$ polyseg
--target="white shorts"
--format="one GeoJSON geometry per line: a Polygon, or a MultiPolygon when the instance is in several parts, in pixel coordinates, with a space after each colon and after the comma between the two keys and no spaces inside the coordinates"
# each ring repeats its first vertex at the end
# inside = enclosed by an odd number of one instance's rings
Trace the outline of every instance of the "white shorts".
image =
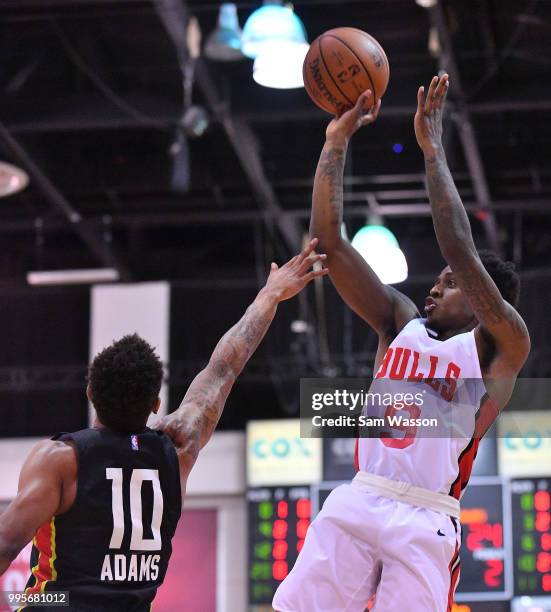
{"type": "Polygon", "coordinates": [[[460,525],[458,521],[445,514],[379,496],[348,484],[337,487],[329,496],[321,511],[309,527],[303,548],[292,570],[276,591],[272,605],[277,612],[363,612],[371,598],[375,595],[374,612],[444,612],[450,610],[459,576],[460,525]]]}

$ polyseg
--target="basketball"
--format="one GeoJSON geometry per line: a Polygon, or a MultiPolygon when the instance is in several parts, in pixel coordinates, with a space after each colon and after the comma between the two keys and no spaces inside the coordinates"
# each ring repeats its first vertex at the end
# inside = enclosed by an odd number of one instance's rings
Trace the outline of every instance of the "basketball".
{"type": "Polygon", "coordinates": [[[364,31],[350,27],[340,27],[325,32],[313,41],[304,60],[303,69],[303,79],[307,93],[317,106],[334,115],[339,115],[354,106],[360,94],[368,89],[372,92],[369,102],[370,106],[374,104],[383,96],[389,81],[389,65],[387,57],[383,49],[376,39],[364,31]]]}

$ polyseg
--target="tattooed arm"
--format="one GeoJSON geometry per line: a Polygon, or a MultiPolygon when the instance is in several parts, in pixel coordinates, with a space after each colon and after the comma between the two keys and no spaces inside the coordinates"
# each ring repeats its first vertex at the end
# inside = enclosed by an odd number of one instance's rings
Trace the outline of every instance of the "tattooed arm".
{"type": "Polygon", "coordinates": [[[314,238],[303,251],[279,269],[273,262],[266,285],[259,293],[238,323],[231,328],[221,339],[216,346],[208,364],[193,380],[179,408],[174,412],[160,420],[156,427],[165,431],[173,441],[179,456],[181,476],[185,480],[194,464],[200,450],[209,440],[219,420],[227,398],[235,381],[260,343],[275,316],[278,303],[291,298],[301,290],[315,277],[325,275],[329,270],[309,271],[314,263],[325,259],[325,255],[317,255],[313,252],[318,242],[314,238]]]}
{"type": "Polygon", "coordinates": [[[524,322],[515,308],[506,302],[480,260],[472,236],[469,220],[449,170],[442,144],[442,114],[449,84],[448,75],[444,74],[441,78],[434,77],[430,85],[425,103],[423,87],[418,90],[418,106],[415,118],[415,130],[418,142],[424,154],[428,189],[435,232],[443,256],[455,275],[459,286],[473,309],[479,324],[477,331],[477,346],[486,346],[489,339],[495,347],[497,359],[501,362],[500,375],[517,374],[527,357],[530,345],[528,332],[524,322]]]}
{"type": "Polygon", "coordinates": [[[331,279],[342,298],[356,313],[370,324],[382,339],[388,340],[393,338],[407,322],[419,314],[414,304],[400,292],[382,283],[373,270],[349,242],[341,238],[341,227],[343,216],[343,174],[347,148],[350,137],[361,127],[374,121],[379,113],[380,102],[370,111],[365,107],[370,93],[369,90],[361,95],[355,107],[330,123],[326,133],[326,139],[317,168],[314,183],[310,233],[319,237],[321,249],[326,253],[331,279]]]}

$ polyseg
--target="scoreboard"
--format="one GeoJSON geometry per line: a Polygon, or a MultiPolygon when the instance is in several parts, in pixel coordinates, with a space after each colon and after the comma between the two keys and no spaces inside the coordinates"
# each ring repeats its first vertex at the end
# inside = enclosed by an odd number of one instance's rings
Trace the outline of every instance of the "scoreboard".
{"type": "Polygon", "coordinates": [[[461,577],[457,588],[455,600],[459,602],[468,600],[509,599],[512,595],[512,575],[511,536],[508,487],[506,482],[497,477],[473,477],[461,500],[461,511],[460,520],[462,528],[462,543],[460,551],[461,569],[461,577]]]}
{"type": "Polygon", "coordinates": [[[513,530],[513,547],[515,563],[514,571],[515,593],[519,595],[551,595],[551,478],[528,478],[511,480],[513,530]]]}
{"type": "Polygon", "coordinates": [[[270,604],[277,587],[293,566],[303,545],[306,532],[310,524],[311,514],[310,487],[293,486],[291,487],[268,487],[249,489],[248,494],[249,536],[249,601],[250,605],[270,604]]]}
{"type": "MultiPolygon", "coordinates": [[[[528,469],[535,466],[533,460],[513,458],[507,463],[508,454],[500,459],[501,476],[489,475],[497,468],[495,439],[488,452],[494,462],[483,475],[473,475],[461,501],[462,546],[460,550],[461,576],[456,593],[454,612],[488,612],[539,610],[551,611],[551,483],[549,455],[538,455],[538,466],[531,475],[528,469]],[[517,469],[520,461],[523,471],[517,469]]],[[[315,445],[319,440],[300,439],[299,422],[290,420],[286,423],[264,422],[249,429],[248,452],[249,580],[249,604],[257,611],[270,604],[276,589],[292,568],[301,549],[309,525],[332,490],[353,477],[354,440],[323,440],[323,448],[315,445]]],[[[502,431],[501,446],[510,445],[509,453],[520,453],[517,447],[549,444],[543,434],[551,430],[547,428],[539,438],[527,437],[521,439],[502,431]]]]}

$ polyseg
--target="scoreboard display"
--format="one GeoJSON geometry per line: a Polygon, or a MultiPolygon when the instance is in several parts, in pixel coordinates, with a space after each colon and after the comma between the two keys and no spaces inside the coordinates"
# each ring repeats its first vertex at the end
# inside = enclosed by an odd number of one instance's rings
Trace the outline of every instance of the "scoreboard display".
{"type": "Polygon", "coordinates": [[[248,500],[249,530],[249,601],[250,605],[270,604],[276,589],[292,568],[303,545],[305,536],[311,520],[311,510],[310,489],[307,485],[306,486],[266,487],[250,489],[247,494],[248,500]]]}
{"type": "Polygon", "coordinates": [[[498,477],[481,477],[472,479],[461,500],[462,545],[460,550],[461,568],[461,576],[456,593],[456,601],[484,598],[500,599],[512,596],[511,575],[512,571],[510,518],[508,504],[508,488],[498,477]]]}
{"type": "Polygon", "coordinates": [[[528,478],[511,480],[513,535],[513,549],[515,562],[514,571],[514,587],[516,595],[551,595],[551,478],[528,478]]]}

